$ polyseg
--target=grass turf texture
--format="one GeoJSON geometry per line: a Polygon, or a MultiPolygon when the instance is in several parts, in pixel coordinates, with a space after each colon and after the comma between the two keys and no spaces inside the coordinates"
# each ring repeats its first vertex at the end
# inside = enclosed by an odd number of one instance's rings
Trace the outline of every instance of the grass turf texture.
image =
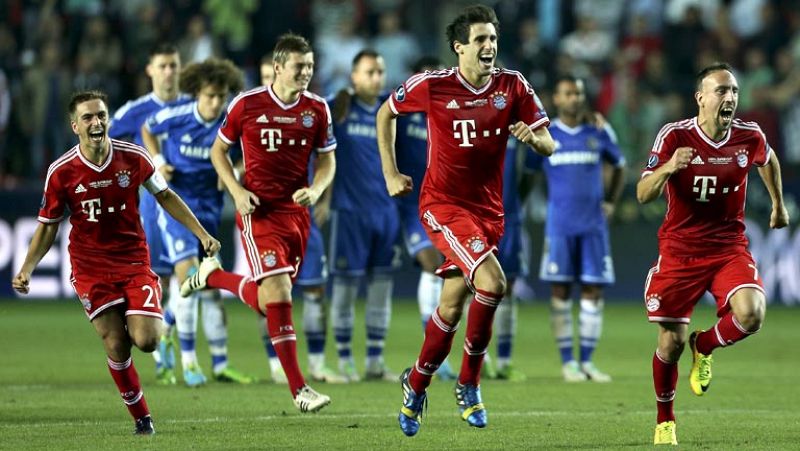
{"type": "MultiPolygon", "coordinates": [[[[530,377],[527,382],[482,381],[483,395],[489,414],[489,427],[478,431],[459,419],[450,382],[435,381],[429,390],[429,408],[418,436],[404,438],[395,420],[402,399],[399,383],[368,382],[352,385],[313,385],[333,398],[332,405],[317,414],[301,414],[294,408],[287,387],[268,383],[268,368],[252,311],[234,301],[228,300],[230,363],[237,369],[260,376],[262,382],[248,387],[212,382],[198,389],[155,385],[153,359],[135,350],[134,357],[158,433],[152,437],[132,437],[133,424],[110,378],[100,342],[75,300],[56,302],[0,301],[0,449],[466,449],[643,449],[652,447],[655,407],[650,363],[655,346],[656,327],[647,323],[640,304],[607,304],[603,336],[594,360],[615,378],[611,384],[567,384],[561,381],[557,351],[550,330],[548,312],[544,304],[522,305],[513,363],[530,377]]],[[[764,329],[755,337],[715,353],[714,378],[709,392],[700,399],[690,393],[687,378],[692,359],[687,347],[681,362],[676,407],[678,440],[684,449],[797,449],[800,438],[800,390],[797,386],[800,309],[770,307],[764,329]]],[[[422,333],[415,302],[397,302],[387,343],[386,360],[396,373],[413,363],[421,343],[422,333]]],[[[354,350],[359,366],[363,368],[363,309],[358,311],[354,350]]],[[[692,327],[705,328],[715,324],[712,309],[699,307],[692,327]]],[[[463,324],[449,358],[456,369],[460,364],[463,324]]],[[[201,338],[197,344],[201,364],[210,377],[210,363],[205,342],[201,338]]],[[[301,366],[305,366],[305,342],[298,333],[301,366]]],[[[337,362],[329,336],[328,361],[332,368],[337,362]]],[[[300,308],[296,308],[295,323],[300,328],[300,308]]]]}

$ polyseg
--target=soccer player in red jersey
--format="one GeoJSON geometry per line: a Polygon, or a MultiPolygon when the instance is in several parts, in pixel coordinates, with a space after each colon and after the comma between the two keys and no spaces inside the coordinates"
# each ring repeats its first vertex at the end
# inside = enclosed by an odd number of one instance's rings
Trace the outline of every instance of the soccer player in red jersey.
{"type": "Polygon", "coordinates": [[[678,360],[688,339],[694,362],[689,376],[691,390],[699,397],[705,393],[711,380],[712,350],[731,345],[757,332],[762,325],[766,304],[762,281],[755,263],[747,248],[748,241],[745,236],[744,211],[749,169],[755,164],[772,200],[770,228],[781,228],[788,225],[789,219],[783,200],[779,161],[758,125],[734,118],[738,100],[739,88],[730,65],[718,63],[707,67],[698,73],[695,97],[699,111],[696,117],[665,125],[658,134],[647,165],[637,186],[637,197],[640,203],[652,202],[663,192],[667,201],[667,213],[659,232],[659,259],[646,278],[644,298],[649,321],[659,323],[658,346],[653,358],[653,375],[658,411],[654,444],[677,444],[673,406],[677,382],[678,360]],[[694,306],[706,291],[710,291],[716,300],[718,321],[713,328],[688,334],[688,326],[694,306]]]}
{"type": "Polygon", "coordinates": [[[212,163],[235,203],[242,242],[253,277],[245,277],[222,270],[218,261],[213,258],[204,259],[196,273],[181,285],[182,295],[205,288],[221,288],[236,294],[250,307],[264,315],[271,340],[286,375],[296,407],[304,412],[314,412],[329,404],[331,398],[315,391],[306,384],[297,362],[296,336],[292,321],[291,289],[304,255],[310,226],[309,207],[314,204],[332,181],[335,171],[334,151],[336,143],[332,130],[330,110],[325,100],[307,90],[314,69],[314,59],[311,47],[303,37],[287,33],[279,39],[273,52],[275,75],[274,84],[245,91],[233,100],[211,150],[212,163]],[[245,167],[242,183],[236,180],[228,153],[231,146],[238,141],[241,145],[245,167]],[[312,183],[308,187],[308,167],[312,153],[316,155],[316,169],[312,183]]]}
{"type": "Polygon", "coordinates": [[[496,256],[498,242],[503,232],[502,176],[507,140],[510,134],[543,155],[552,155],[555,145],[547,129],[549,120],[533,89],[519,72],[496,68],[498,20],[492,9],[479,5],[466,8],[446,29],[451,50],[458,56],[458,67],[414,75],[399,87],[378,111],[376,121],[383,171],[390,196],[409,194],[412,188],[412,179],[398,171],[395,154],[395,120],[398,115],[419,112],[427,113],[429,147],[427,168],[420,192],[420,216],[431,240],[447,259],[436,272],[444,279],[439,305],[427,325],[422,350],[415,365],[404,372],[401,378],[404,400],[398,419],[402,430],[408,436],[416,435],[431,378],[448,354],[468,295],[474,292],[474,300],[469,307],[462,365],[455,389],[456,400],[462,417],[470,426],[485,427],[487,423],[486,411],[481,400],[479,385],[480,370],[491,336],[491,328],[496,308],[506,292],[506,278],[496,256]]]}
{"type": "Polygon", "coordinates": [[[137,434],[154,434],[153,424],[131,356],[131,349],[134,345],[145,352],[152,352],[158,344],[162,329],[161,292],[158,278],[151,269],[148,251],[138,209],[140,185],[152,193],[163,208],[197,236],[206,252],[211,255],[219,252],[220,244],[202,226],[181,199],[171,190],[145,150],[140,146],[108,138],[108,113],[105,94],[97,91],[85,91],[73,95],[69,107],[72,128],[80,142],[50,165],[45,181],[44,194],[38,216],[40,223],[32,239],[23,265],[12,281],[13,288],[23,294],[28,293],[31,273],[53,243],[66,209],[70,211],[71,229],[69,251],[72,268],[72,284],[91,322],[104,344],[109,370],[130,413],[135,420],[137,434]]]}

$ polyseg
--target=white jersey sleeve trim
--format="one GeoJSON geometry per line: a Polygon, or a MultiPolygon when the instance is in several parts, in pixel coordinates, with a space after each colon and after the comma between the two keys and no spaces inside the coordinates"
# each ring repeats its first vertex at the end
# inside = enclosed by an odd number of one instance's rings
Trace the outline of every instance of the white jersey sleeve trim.
{"type": "Polygon", "coordinates": [[[533,123],[528,126],[532,131],[537,129],[550,123],[549,117],[546,116],[533,123]]]}
{"type": "Polygon", "coordinates": [[[232,140],[225,136],[221,130],[219,130],[218,133],[218,137],[224,142],[230,146],[234,144],[236,142],[232,140]]]}
{"type": "Polygon", "coordinates": [[[394,104],[393,96],[390,95],[388,99],[389,103],[389,107],[392,112],[397,116],[401,115],[400,114],[397,110],[396,106],[394,104]]]}
{"type": "Polygon", "coordinates": [[[327,153],[335,150],[337,146],[337,143],[333,143],[323,148],[315,148],[316,153],[327,153]]]}

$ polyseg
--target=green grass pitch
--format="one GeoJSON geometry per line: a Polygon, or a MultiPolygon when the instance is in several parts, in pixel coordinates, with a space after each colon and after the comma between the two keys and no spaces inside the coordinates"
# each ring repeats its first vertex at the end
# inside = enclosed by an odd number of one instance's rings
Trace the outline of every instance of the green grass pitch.
{"type": "MultiPolygon", "coordinates": [[[[199,389],[156,386],[152,359],[137,351],[134,357],[158,431],[154,437],[132,437],[133,425],[107,371],[101,344],[86,320],[78,301],[64,302],[0,301],[0,449],[371,449],[651,449],[656,411],[651,376],[651,358],[655,345],[656,327],[647,323],[641,304],[607,304],[603,336],[594,361],[615,378],[611,384],[567,384],[561,381],[557,352],[551,335],[547,310],[541,303],[521,306],[514,362],[530,378],[525,382],[483,381],[483,397],[489,413],[489,426],[484,430],[471,429],[458,416],[450,383],[435,381],[429,390],[429,408],[419,434],[413,438],[403,436],[395,420],[402,399],[399,384],[376,382],[347,385],[316,385],[317,389],[332,396],[332,405],[317,414],[302,415],[293,406],[287,388],[265,381],[248,387],[211,383],[199,389]]],[[[685,449],[798,449],[800,445],[800,352],[800,309],[770,307],[764,329],[757,336],[715,354],[714,379],[710,391],[701,399],[691,394],[686,380],[692,357],[686,352],[681,362],[676,404],[678,441],[685,449]]],[[[253,313],[236,301],[228,301],[230,363],[238,369],[267,379],[267,365],[253,313]]],[[[415,302],[396,302],[386,356],[391,367],[398,372],[413,362],[423,338],[415,302]]],[[[697,328],[714,325],[713,310],[700,306],[693,321],[697,328]]],[[[359,309],[354,352],[363,366],[363,315],[359,309]]],[[[209,360],[204,340],[198,342],[199,357],[208,375],[209,360]]],[[[461,341],[457,336],[451,363],[460,365],[461,341]]],[[[300,365],[305,365],[305,342],[299,333],[300,365]]],[[[332,340],[329,336],[328,363],[335,364],[332,340]]]]}

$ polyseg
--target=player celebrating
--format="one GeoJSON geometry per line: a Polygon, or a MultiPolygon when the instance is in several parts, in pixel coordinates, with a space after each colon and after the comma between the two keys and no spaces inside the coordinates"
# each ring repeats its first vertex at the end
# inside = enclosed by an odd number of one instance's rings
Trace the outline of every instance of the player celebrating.
{"type": "MultiPolygon", "coordinates": [[[[325,303],[325,283],[327,279],[326,259],[322,233],[319,228],[328,220],[327,208],[320,201],[312,210],[312,220],[302,267],[295,281],[295,285],[301,287],[303,303],[303,327],[308,349],[309,376],[314,381],[332,383],[346,383],[347,379],[328,367],[325,363],[326,324],[325,303]]],[[[273,382],[284,384],[288,383],[279,359],[272,344],[263,319],[258,321],[268,359],[273,382]]],[[[262,86],[271,86],[275,78],[272,53],[261,58],[260,75],[262,86]]]]}
{"type": "Polygon", "coordinates": [[[190,229],[210,255],[218,252],[220,245],[203,227],[179,197],[170,189],[143,148],[126,142],[108,139],[108,114],[105,94],[97,91],[87,91],[74,94],[68,106],[72,129],[80,142],[50,165],[45,182],[44,195],[38,217],[40,223],[33,237],[22,267],[12,281],[13,288],[23,294],[28,293],[31,273],[53,244],[60,223],[69,208],[71,226],[69,251],[72,268],[72,283],[88,317],[104,344],[109,370],[130,413],[135,419],[135,434],[154,434],[153,424],[131,356],[131,349],[134,345],[145,352],[152,352],[157,346],[162,328],[161,293],[158,278],[150,269],[148,251],[138,211],[139,186],[145,187],[168,213],[190,229]]]}
{"type": "Polygon", "coordinates": [[[315,203],[331,182],[335,172],[334,150],[337,142],[333,136],[329,109],[325,100],[306,90],[313,74],[314,59],[311,47],[303,37],[285,33],[277,42],[274,51],[275,82],[270,86],[256,88],[242,93],[231,102],[225,119],[211,150],[212,164],[234,200],[237,211],[237,221],[253,278],[248,278],[221,270],[218,260],[211,258],[204,259],[198,271],[181,285],[182,295],[205,288],[221,288],[236,294],[253,309],[266,316],[268,331],[287,378],[296,407],[303,412],[314,412],[331,403],[329,396],[318,393],[306,384],[297,362],[296,336],[292,321],[291,289],[304,255],[310,221],[309,207],[315,203]],[[227,152],[236,141],[241,143],[245,164],[243,184],[238,184],[227,152]],[[313,150],[317,153],[317,162],[313,183],[308,187],[308,165],[313,150]]]}
{"type": "Polygon", "coordinates": [[[367,296],[365,312],[367,335],[366,379],[397,380],[397,376],[388,370],[383,358],[384,340],[389,328],[393,282],[391,272],[397,257],[395,247],[399,232],[399,219],[395,203],[383,187],[374,121],[376,112],[385,96],[381,96],[385,83],[384,60],[376,51],[362,50],[353,58],[351,76],[353,95],[339,98],[330,102],[334,111],[345,110],[349,112],[341,119],[334,122],[334,132],[337,142],[338,171],[330,198],[332,214],[331,220],[330,270],[333,277],[332,304],[331,311],[341,373],[351,382],[360,380],[351,353],[351,342],[355,311],[354,306],[361,277],[367,276],[367,296]]]}
{"type": "MultiPolygon", "coordinates": [[[[179,92],[179,74],[181,66],[179,52],[175,46],[168,44],[160,44],[151,50],[146,68],[146,73],[152,83],[152,92],[128,102],[118,109],[109,125],[108,133],[110,138],[127,140],[144,147],[141,135],[141,128],[147,117],[165,107],[188,103],[192,98],[179,92]]],[[[162,291],[165,299],[169,299],[176,295],[169,290],[173,269],[165,259],[164,245],[158,226],[159,212],[155,198],[145,192],[141,197],[139,208],[150,254],[151,269],[160,276],[162,291]]],[[[165,328],[158,349],[152,353],[156,363],[156,373],[158,382],[164,384],[176,384],[174,366],[175,362],[171,329],[176,323],[173,308],[178,299],[174,302],[167,302],[164,311],[165,328]]],[[[163,165],[160,169],[163,176],[168,176],[168,167],[163,165]]],[[[190,373],[189,380],[195,376],[190,373]]]]}
{"type": "Polygon", "coordinates": [[[783,200],[779,161],[757,123],[734,119],[740,89],[730,67],[727,63],[716,63],[701,70],[697,76],[695,99],[699,108],[697,117],[665,125],[657,136],[646,167],[637,186],[637,197],[640,203],[652,202],[664,191],[669,204],[666,217],[659,231],[659,258],[655,266],[649,271],[645,285],[645,304],[650,321],[659,323],[658,346],[652,361],[658,413],[654,444],[677,444],[673,406],[677,381],[678,361],[686,343],[689,323],[694,306],[707,290],[715,296],[719,321],[711,330],[693,332],[688,338],[693,357],[689,380],[692,391],[699,396],[705,393],[711,381],[712,350],[731,345],[757,332],[763,321],[766,304],[762,281],[754,261],[747,249],[748,242],[745,236],[744,210],[749,169],[755,164],[772,200],[770,228],[781,228],[788,225],[789,219],[783,200]]]}
{"type": "MultiPolygon", "coordinates": [[[[157,168],[164,168],[169,186],[184,199],[206,229],[213,234],[217,234],[223,205],[223,194],[218,187],[218,179],[209,158],[211,148],[223,119],[223,112],[230,94],[240,92],[244,84],[241,72],[228,60],[210,59],[187,66],[180,75],[180,90],[196,98],[194,102],[163,109],[148,118],[141,130],[141,136],[157,168]]],[[[217,290],[205,290],[197,296],[178,297],[175,307],[185,384],[191,387],[202,385],[206,379],[197,361],[195,348],[198,308],[198,297],[202,301],[204,329],[211,353],[213,378],[223,382],[251,383],[255,380],[228,366],[227,351],[227,329],[222,301],[217,290]]],[[[158,220],[159,233],[164,240],[164,249],[180,284],[198,267],[200,251],[197,241],[188,230],[173,218],[165,217],[158,220]]]]}
{"type": "Polygon", "coordinates": [[[430,379],[449,352],[467,295],[473,290],[474,299],[468,313],[463,359],[455,391],[462,418],[474,427],[485,427],[488,420],[479,389],[479,375],[491,334],[494,312],[506,291],[506,278],[495,254],[498,241],[503,232],[502,176],[507,139],[510,133],[539,153],[550,155],[555,146],[546,127],[549,120],[533,90],[520,73],[495,68],[498,22],[494,11],[484,6],[472,6],[465,9],[446,29],[451,50],[458,56],[459,66],[452,69],[418,74],[410,78],[391,95],[378,112],[376,121],[384,175],[389,193],[394,196],[406,194],[412,190],[412,178],[399,172],[396,166],[394,144],[395,117],[400,114],[427,112],[429,124],[429,164],[420,193],[420,213],[429,236],[446,259],[437,271],[444,279],[439,306],[428,323],[421,352],[414,367],[406,370],[401,377],[404,399],[398,419],[403,432],[410,436],[417,433],[430,379]]]}
{"type": "Polygon", "coordinates": [[[583,82],[571,76],[564,76],[556,80],[553,99],[558,115],[550,127],[551,134],[558,145],[558,154],[548,159],[531,157],[528,163],[531,167],[544,169],[548,187],[548,205],[544,244],[539,277],[551,284],[551,322],[562,360],[562,374],[566,382],[594,381],[609,382],[612,378],[596,368],[591,359],[601,333],[603,308],[602,287],[615,281],[609,242],[607,220],[612,213],[623,188],[625,162],[616,143],[615,134],[608,124],[600,128],[584,122],[585,98],[583,82]],[[573,355],[573,323],[570,285],[577,280],[581,285],[579,324],[580,366],[573,355]],[[613,167],[610,185],[603,190],[603,162],[613,167]]]}
{"type": "MultiPolygon", "coordinates": [[[[419,216],[419,188],[422,183],[427,164],[428,147],[426,117],[422,112],[397,117],[397,165],[400,172],[412,178],[412,192],[408,195],[396,198],[401,224],[401,231],[408,254],[415,259],[421,268],[417,291],[417,298],[424,330],[438,304],[443,280],[435,275],[435,270],[442,262],[442,257],[427,236],[419,216]]],[[[422,57],[413,68],[414,73],[443,69],[442,63],[436,57],[422,57]]],[[[451,380],[456,378],[446,358],[435,374],[443,380],[451,380]]]]}

